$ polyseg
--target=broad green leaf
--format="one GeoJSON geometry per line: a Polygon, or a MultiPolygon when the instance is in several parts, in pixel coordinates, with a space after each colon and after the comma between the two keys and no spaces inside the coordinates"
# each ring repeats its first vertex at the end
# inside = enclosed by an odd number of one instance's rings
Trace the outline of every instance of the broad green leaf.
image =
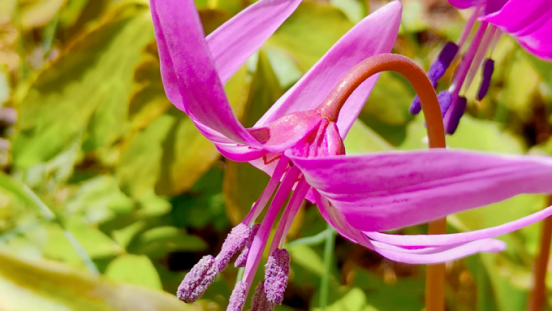
{"type": "MultiPolygon", "coordinates": [[[[157,310],[170,311],[201,310],[200,306],[188,305],[183,303],[173,296],[164,292],[147,289],[131,285],[119,284],[73,270],[63,265],[46,261],[32,261],[22,260],[4,252],[0,252],[0,309],[18,311],[38,310],[51,311],[80,310],[84,311],[101,310],[111,311],[120,310],[150,311],[157,310]]],[[[134,271],[134,275],[142,272],[134,271]]]]}
{"type": "Polygon", "coordinates": [[[389,151],[395,149],[389,143],[382,138],[370,128],[361,121],[360,120],[356,120],[346,137],[344,141],[346,152],[349,155],[373,153],[374,152],[389,151]]]}
{"type": "Polygon", "coordinates": [[[67,146],[86,133],[84,145],[88,151],[113,142],[125,132],[129,97],[132,90],[134,68],[139,60],[144,46],[153,39],[153,35],[150,18],[145,6],[138,6],[134,3],[122,2],[113,9],[106,21],[82,36],[50,66],[40,73],[21,102],[19,112],[19,129],[14,138],[14,164],[20,168],[27,168],[37,163],[46,162],[65,150],[67,146]]]}
{"type": "Polygon", "coordinates": [[[288,249],[288,250],[292,258],[292,262],[301,266],[305,269],[319,276],[323,275],[325,270],[322,258],[310,247],[305,245],[296,245],[288,249]]]}
{"type": "Polygon", "coordinates": [[[138,237],[137,241],[129,246],[127,250],[130,252],[140,254],[144,254],[151,258],[160,258],[171,252],[182,251],[195,252],[204,250],[207,248],[207,244],[200,238],[195,236],[186,234],[184,231],[174,227],[166,226],[151,229],[144,232],[138,237]]]}
{"type": "MultiPolygon", "coordinates": [[[[253,203],[257,200],[267,184],[269,179],[267,175],[248,163],[240,163],[228,161],[226,167],[223,186],[225,197],[225,201],[229,216],[233,223],[237,224],[242,220],[250,209],[253,203]]],[[[251,83],[250,92],[247,96],[247,101],[244,107],[241,119],[242,123],[247,127],[252,126],[265,112],[283,93],[279,85],[278,79],[272,69],[271,64],[265,52],[261,50],[258,57],[257,64],[257,70],[251,83]]]]}
{"type": "Polygon", "coordinates": [[[305,72],[316,63],[335,42],[351,28],[353,24],[345,15],[341,10],[329,5],[313,2],[303,2],[294,13],[290,16],[266,43],[283,48],[289,52],[297,59],[300,69],[305,72]]]}
{"type": "Polygon", "coordinates": [[[161,289],[162,287],[161,281],[157,272],[150,259],[143,255],[139,255],[125,254],[114,259],[106,268],[105,275],[114,281],[136,285],[137,285],[152,289],[161,289]]]}
{"type": "Polygon", "coordinates": [[[329,0],[330,4],[342,10],[352,22],[357,23],[364,17],[367,15],[367,2],[363,0],[329,0]]]}

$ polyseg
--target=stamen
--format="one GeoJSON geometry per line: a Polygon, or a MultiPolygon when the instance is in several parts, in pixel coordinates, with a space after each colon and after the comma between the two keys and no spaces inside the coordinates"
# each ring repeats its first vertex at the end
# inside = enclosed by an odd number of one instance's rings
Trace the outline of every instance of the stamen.
{"type": "Polygon", "coordinates": [[[260,227],[258,232],[255,236],[249,252],[243,278],[246,284],[251,284],[259,264],[269,236],[272,227],[276,217],[281,207],[287,198],[298,178],[300,173],[299,169],[294,166],[291,166],[282,182],[273,199],[260,227]]]}
{"type": "Polygon", "coordinates": [[[242,223],[233,228],[231,232],[228,235],[223,244],[220,252],[216,258],[216,262],[219,273],[223,271],[227,266],[230,261],[234,255],[240,251],[244,247],[251,236],[252,230],[246,225],[242,223]]]}
{"type": "Polygon", "coordinates": [[[236,260],[234,264],[235,267],[244,267],[246,263],[248,254],[255,235],[256,235],[260,226],[259,224],[255,224],[251,229],[251,233],[242,251],[236,260]]]}
{"type": "Polygon", "coordinates": [[[457,54],[459,48],[455,43],[451,42],[447,42],[439,55],[436,60],[431,66],[428,72],[428,78],[433,82],[439,80],[445,73],[457,54]]]}
{"type": "Polygon", "coordinates": [[[453,98],[452,94],[448,91],[444,90],[446,91],[441,91],[437,96],[437,97],[441,110],[442,117],[444,117],[446,113],[450,107],[453,98]]]}
{"type": "Polygon", "coordinates": [[[449,91],[454,94],[458,94],[459,93],[466,78],[466,76],[474,58],[477,51],[480,45],[487,28],[488,24],[487,22],[482,22],[477,31],[468,49],[463,58],[461,63],[458,67],[450,87],[449,86],[449,91]]]}
{"type": "Polygon", "coordinates": [[[491,79],[494,69],[494,61],[491,59],[486,59],[485,63],[484,64],[482,75],[482,82],[479,89],[477,97],[478,100],[482,100],[484,98],[488,91],[490,85],[491,79]]]}
{"type": "Polygon", "coordinates": [[[453,107],[448,120],[445,120],[445,125],[446,133],[453,135],[456,130],[459,124],[460,120],[464,113],[467,105],[467,100],[464,96],[459,96],[454,106],[453,107]]]}
{"type": "Polygon", "coordinates": [[[200,298],[204,293],[209,285],[214,281],[218,273],[218,271],[215,260],[210,254],[202,258],[191,270],[184,278],[177,291],[177,297],[181,300],[187,303],[193,302],[200,298]]]}
{"type": "Polygon", "coordinates": [[[474,9],[474,11],[466,23],[459,38],[457,46],[460,48],[464,45],[474,26],[476,20],[479,15],[482,8],[482,6],[480,5],[474,9]]]}
{"type": "Polygon", "coordinates": [[[264,281],[263,281],[261,282],[260,282],[256,289],[252,299],[252,303],[250,311],[272,311],[274,308],[274,304],[273,304],[267,300],[265,293],[264,281]]]}
{"type": "Polygon", "coordinates": [[[239,281],[235,286],[229,299],[229,303],[227,307],[227,311],[240,311],[242,310],[246,300],[247,296],[247,291],[248,287],[246,283],[243,281],[239,281]]]}
{"type": "Polygon", "coordinates": [[[289,160],[283,155],[278,162],[270,180],[265,189],[261,195],[261,197],[257,200],[248,214],[242,222],[246,224],[252,224],[255,220],[261,213],[271,197],[279,183],[288,165],[289,160]]]}
{"type": "Polygon", "coordinates": [[[290,269],[290,256],[286,249],[276,249],[268,259],[265,268],[265,280],[264,284],[266,297],[269,302],[279,306],[283,302],[284,294],[288,282],[290,269]]]}
{"type": "Polygon", "coordinates": [[[466,80],[464,83],[464,90],[468,90],[475,76],[481,65],[489,47],[492,42],[496,32],[497,28],[493,25],[489,25],[483,39],[482,39],[481,43],[478,47],[476,54],[468,72],[466,80]]]}

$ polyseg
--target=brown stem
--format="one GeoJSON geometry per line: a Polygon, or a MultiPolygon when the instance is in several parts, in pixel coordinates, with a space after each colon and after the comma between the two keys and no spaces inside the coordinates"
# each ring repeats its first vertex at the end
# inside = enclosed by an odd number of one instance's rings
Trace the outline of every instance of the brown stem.
{"type": "MultiPolygon", "coordinates": [[[[548,217],[541,222],[542,223],[539,246],[539,251],[535,259],[533,270],[533,282],[531,291],[529,297],[527,311],[542,311],[545,300],[546,287],[545,282],[550,251],[550,246],[552,238],[552,217],[548,217]]],[[[552,204],[552,196],[548,196],[548,206],[552,204]]]]}
{"type": "Polygon", "coordinates": [[[334,122],[337,120],[340,111],[345,102],[352,93],[360,84],[373,75],[385,71],[394,71],[402,75],[407,78],[414,88],[420,99],[426,123],[430,148],[442,148],[446,147],[444,129],[440,108],[435,91],[431,83],[422,69],[410,59],[404,56],[396,54],[380,54],[366,59],[354,67],[340,82],[330,93],[323,103],[317,107],[317,111],[323,116],[334,122]]]}
{"type": "MultiPolygon", "coordinates": [[[[427,126],[427,131],[430,148],[442,148],[446,147],[444,127],[440,107],[434,90],[424,71],[410,59],[404,56],[396,54],[381,54],[369,58],[356,65],[340,82],[331,92],[324,102],[317,109],[321,115],[326,117],[332,121],[336,121],[340,110],[347,99],[356,88],[369,77],[383,71],[394,71],[406,77],[413,86],[420,99],[427,126]]],[[[426,283],[426,311],[444,311],[445,303],[444,289],[445,285],[445,264],[437,264],[427,266],[426,283]]],[[[446,219],[442,218],[429,223],[429,234],[446,234],[446,219]]]]}

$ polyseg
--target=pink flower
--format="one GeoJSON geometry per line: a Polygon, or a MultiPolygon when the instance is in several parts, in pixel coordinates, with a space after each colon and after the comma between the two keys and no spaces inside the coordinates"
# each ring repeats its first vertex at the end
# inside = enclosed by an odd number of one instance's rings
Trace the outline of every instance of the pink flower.
{"type": "MultiPolygon", "coordinates": [[[[431,67],[428,74],[435,87],[466,41],[474,26],[477,18],[481,21],[478,27],[469,47],[463,56],[462,60],[455,73],[453,80],[449,89],[439,94],[439,99],[444,119],[446,132],[450,135],[454,133],[465,110],[467,99],[459,94],[463,86],[467,89],[471,83],[479,67],[483,64],[483,78],[477,96],[478,101],[483,99],[489,88],[494,67],[494,61],[490,58],[483,60],[488,50],[492,51],[502,31],[507,33],[516,39],[522,47],[539,58],[546,60],[552,60],[552,38],[550,34],[552,30],[552,2],[545,0],[528,1],[524,0],[449,0],[450,3],[458,8],[463,9],[474,7],[474,13],[466,24],[458,43],[447,42],[437,60],[431,67]]],[[[416,97],[410,108],[411,113],[418,114],[421,108],[419,101],[416,97]]]]}
{"type": "Polygon", "coordinates": [[[520,193],[539,193],[552,191],[552,164],[540,158],[498,156],[449,150],[385,153],[352,157],[346,156],[342,140],[352,125],[377,80],[377,76],[368,79],[357,88],[339,109],[332,109],[334,103],[324,100],[353,67],[365,59],[378,54],[390,52],[398,32],[402,8],[400,2],[393,1],[361,21],[339,40],[313,68],[271,107],[253,128],[245,129],[232,112],[222,85],[298,6],[300,0],[262,0],[252,5],[205,38],[193,0],[152,0],[151,5],[165,91],[173,104],[190,116],[201,132],[214,143],[224,156],[234,161],[247,161],[271,175],[268,185],[241,224],[233,228],[216,257],[207,255],[187,274],[178,290],[178,297],[187,302],[196,301],[236,254],[236,266],[246,265],[243,279],[236,285],[229,302],[228,310],[242,310],[277,215],[286,199],[291,196],[278,224],[270,247],[265,279],[256,290],[253,303],[255,308],[270,309],[282,300],[289,272],[289,255],[282,247],[289,228],[304,198],[317,203],[324,218],[343,236],[393,260],[409,263],[434,263],[447,261],[483,251],[495,253],[504,249],[504,243],[490,238],[541,220],[552,213],[551,208],[499,227],[467,233],[429,236],[398,236],[377,232],[426,222],[446,215],[502,200],[520,193]],[[254,224],[265,207],[266,213],[260,224],[254,224]]]}

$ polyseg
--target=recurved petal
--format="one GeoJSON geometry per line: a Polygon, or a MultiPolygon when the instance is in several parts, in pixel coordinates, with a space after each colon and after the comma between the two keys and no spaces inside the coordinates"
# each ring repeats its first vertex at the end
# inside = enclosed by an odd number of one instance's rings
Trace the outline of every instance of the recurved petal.
{"type": "Polygon", "coordinates": [[[226,97],[222,84],[215,69],[204,35],[194,1],[190,0],[177,1],[173,0],[151,0],[151,9],[154,27],[159,53],[162,78],[168,98],[175,106],[188,114],[195,122],[236,142],[256,146],[260,145],[247,131],[235,117],[226,97]]]}
{"type": "Polygon", "coordinates": [[[419,246],[429,247],[457,245],[471,242],[477,240],[495,237],[501,235],[515,231],[532,224],[543,220],[552,215],[552,205],[538,212],[508,223],[490,228],[461,233],[432,235],[399,235],[376,232],[365,232],[370,239],[393,245],[406,247],[419,246]]]}
{"type": "Polygon", "coordinates": [[[525,0],[510,0],[499,10],[492,14],[488,14],[480,19],[484,20],[498,26],[501,30],[510,34],[516,38],[524,48],[538,57],[547,60],[552,60],[552,41],[550,34],[552,31],[552,2],[545,0],[523,1],[525,0]]]}
{"type": "Polygon", "coordinates": [[[341,235],[352,241],[372,250],[389,259],[394,261],[412,264],[431,264],[444,262],[461,258],[480,252],[498,252],[505,249],[505,244],[501,241],[490,239],[477,240],[461,244],[449,245],[433,247],[429,246],[421,246],[413,248],[403,247],[373,239],[368,235],[349,225],[342,213],[332,205],[332,203],[322,196],[315,190],[313,193],[320,211],[323,216],[336,230],[341,235]]]}
{"type": "MultiPolygon", "coordinates": [[[[371,14],[356,25],[346,34],[285,94],[271,108],[257,123],[254,127],[261,127],[291,112],[304,111],[316,108],[326,97],[339,80],[353,67],[361,61],[371,56],[391,51],[399,29],[402,7],[400,1],[393,1],[371,14]]],[[[344,137],[354,122],[377,80],[376,75],[363,83],[351,96],[342,109],[337,123],[341,136],[344,137]]]]}
{"type": "Polygon", "coordinates": [[[340,156],[320,158],[300,158],[286,154],[303,173],[307,182],[341,212],[348,224],[362,231],[377,231],[393,229],[422,223],[454,213],[478,207],[500,201],[522,193],[552,193],[552,160],[546,157],[497,155],[457,150],[434,149],[426,151],[382,153],[358,156],[340,156]]]}
{"type": "Polygon", "coordinates": [[[244,64],[248,57],[252,55],[274,32],[293,12],[301,2],[301,0],[261,0],[251,5],[211,33],[207,38],[207,42],[213,58],[215,66],[222,82],[226,83],[239,67],[244,64]]]}
{"type": "Polygon", "coordinates": [[[451,247],[442,247],[429,250],[411,250],[405,249],[399,250],[397,249],[393,250],[383,244],[378,243],[374,241],[374,246],[373,250],[385,257],[391,260],[404,263],[413,264],[432,264],[441,263],[462,258],[471,255],[482,252],[490,252],[494,253],[502,251],[506,248],[505,242],[493,239],[483,239],[451,247]]]}

